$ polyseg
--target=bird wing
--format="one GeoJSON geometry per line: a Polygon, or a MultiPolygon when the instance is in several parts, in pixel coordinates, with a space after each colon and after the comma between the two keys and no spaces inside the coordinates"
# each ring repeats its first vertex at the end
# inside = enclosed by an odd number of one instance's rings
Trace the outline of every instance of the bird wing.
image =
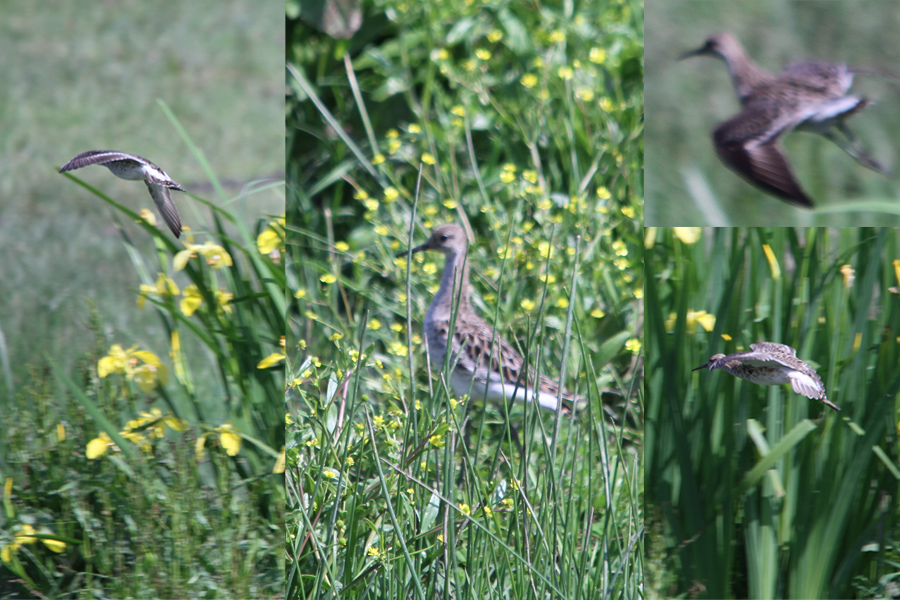
{"type": "Polygon", "coordinates": [[[176,239],[180,237],[181,233],[181,225],[180,216],[176,207],[170,196],[169,188],[161,185],[146,182],[147,187],[157,207],[160,214],[172,232],[176,239]]]}
{"type": "Polygon", "coordinates": [[[759,352],[764,352],[768,351],[787,354],[796,357],[796,351],[793,347],[778,343],[770,342],[758,342],[750,345],[750,349],[759,352]]]}
{"type": "Polygon", "coordinates": [[[814,204],[800,186],[794,175],[791,167],[777,143],[778,137],[768,137],[767,142],[761,137],[748,137],[743,129],[747,123],[742,122],[748,111],[745,110],[734,118],[717,127],[713,135],[714,145],[721,160],[730,168],[745,178],[748,182],[777,197],[801,206],[810,207],[814,204]]]}
{"type": "MultiPolygon", "coordinates": [[[[479,318],[479,323],[471,323],[469,327],[460,328],[458,324],[453,336],[453,361],[458,355],[457,368],[461,368],[468,374],[486,382],[518,384],[523,387],[536,387],[542,391],[556,396],[559,391],[559,384],[543,374],[538,378],[535,370],[529,366],[526,374],[522,377],[522,369],[525,363],[521,356],[501,335],[497,333],[479,318]]],[[[563,387],[563,396],[565,400],[581,403],[585,399],[575,396],[563,387]]]]}
{"type": "Polygon", "coordinates": [[[60,173],[93,165],[101,165],[119,161],[132,163],[136,166],[151,163],[141,157],[117,151],[103,150],[93,150],[78,155],[69,161],[61,168],[60,173]]]}
{"type": "Polygon", "coordinates": [[[794,392],[811,399],[823,399],[825,396],[820,378],[815,373],[807,374],[792,372],[788,375],[791,380],[791,386],[794,392]]]}

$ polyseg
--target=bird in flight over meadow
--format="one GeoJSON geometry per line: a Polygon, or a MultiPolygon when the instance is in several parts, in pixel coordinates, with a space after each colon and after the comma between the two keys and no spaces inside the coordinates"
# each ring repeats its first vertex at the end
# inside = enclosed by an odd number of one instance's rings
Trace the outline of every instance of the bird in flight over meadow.
{"type": "Polygon", "coordinates": [[[812,399],[816,399],[838,412],[843,410],[828,400],[823,382],[814,369],[809,365],[796,357],[796,350],[788,345],[769,342],[758,342],[750,345],[750,351],[734,353],[729,355],[717,354],[713,355],[708,362],[692,370],[694,371],[705,368],[709,370],[721,369],[739,378],[761,385],[773,385],[790,384],[794,392],[812,399]]]}
{"type": "Polygon", "coordinates": [[[176,238],[181,236],[181,223],[179,213],[170,195],[170,189],[184,191],[184,189],[155,164],[146,159],[139,156],[117,151],[103,150],[94,150],[80,154],[69,161],[61,168],[60,173],[69,171],[92,165],[102,165],[106,167],[117,177],[128,180],[143,180],[147,187],[155,203],[160,214],[176,238]]]}
{"type": "Polygon", "coordinates": [[[870,72],[840,64],[806,61],[791,63],[777,76],[764,72],[752,61],[736,38],[727,32],[710,36],[701,47],[683,54],[680,59],[698,56],[711,56],[723,60],[729,70],[734,88],[741,105],[741,111],[716,127],[713,133],[713,141],[717,153],[726,166],[763,191],[795,205],[811,209],[813,202],[798,182],[779,142],[783,136],[795,129],[816,133],[833,142],[863,166],[887,176],[891,173],[871,156],[847,127],[845,120],[871,103],[868,99],[848,93],[855,73],[870,72]]]}

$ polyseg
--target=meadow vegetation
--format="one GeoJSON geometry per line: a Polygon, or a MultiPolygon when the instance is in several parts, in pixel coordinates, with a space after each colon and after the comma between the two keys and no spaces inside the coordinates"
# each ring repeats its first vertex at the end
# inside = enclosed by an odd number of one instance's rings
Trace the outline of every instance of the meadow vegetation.
{"type": "MultiPolygon", "coordinates": [[[[5,403],[4,463],[12,473],[4,479],[4,512],[0,529],[0,557],[7,574],[3,596],[86,597],[276,597],[283,591],[280,545],[284,500],[282,480],[284,432],[282,411],[284,322],[284,218],[261,219],[251,228],[210,202],[214,225],[201,238],[188,230],[177,243],[164,231],[95,189],[96,196],[139,223],[155,241],[156,253],[144,258],[126,234],[121,243],[147,283],[135,295],[135,310],[153,310],[169,340],[165,355],[126,341],[108,344],[102,333],[102,315],[94,312],[88,326],[94,342],[70,373],[49,356],[43,369],[34,371],[27,385],[5,403]]],[[[281,185],[263,184],[248,194],[280,193],[281,185]]]]}
{"type": "Polygon", "coordinates": [[[641,437],[642,403],[642,15],[640,2],[598,2],[569,13],[561,6],[419,4],[390,1],[366,7],[361,32],[348,41],[336,41],[296,19],[288,19],[288,288],[292,296],[288,319],[287,592],[288,597],[529,597],[639,597],[643,574],[641,437]],[[410,264],[394,255],[424,240],[434,226],[455,221],[474,233],[470,253],[475,308],[543,372],[554,378],[565,368],[568,385],[591,400],[574,420],[522,404],[508,407],[457,396],[426,369],[421,324],[443,266],[439,255],[417,255],[410,264]]]}
{"type": "Polygon", "coordinates": [[[900,378],[900,313],[897,299],[900,288],[900,241],[896,230],[863,228],[827,229],[648,229],[645,258],[647,291],[647,419],[644,460],[647,473],[648,593],[656,597],[882,597],[890,594],[898,573],[897,442],[900,378]],[[795,347],[798,356],[818,370],[830,399],[843,409],[840,413],[780,386],[762,387],[721,372],[690,371],[716,353],[740,352],[756,341],[780,342],[795,347]]]}

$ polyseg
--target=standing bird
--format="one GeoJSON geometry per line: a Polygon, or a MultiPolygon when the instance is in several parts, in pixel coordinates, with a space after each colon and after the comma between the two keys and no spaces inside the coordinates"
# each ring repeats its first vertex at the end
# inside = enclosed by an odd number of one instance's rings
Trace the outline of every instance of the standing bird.
{"type": "Polygon", "coordinates": [[[870,100],[847,93],[853,82],[854,72],[861,72],[846,65],[807,61],[789,64],[777,77],[762,71],[747,55],[740,43],[730,33],[719,33],[708,38],[701,47],[684,54],[679,59],[705,55],[721,58],[727,67],[742,108],[738,114],[716,127],[713,133],[714,146],[722,162],[749,182],[766,192],[793,204],[808,208],[813,206],[813,202],[800,186],[779,143],[780,138],[794,129],[806,130],[819,134],[835,143],[859,163],[884,175],[890,172],[869,155],[845,124],[845,120],[868,105],[870,100]]]}
{"type": "Polygon", "coordinates": [[[170,196],[169,189],[184,191],[182,187],[173,180],[160,168],[148,160],[139,156],[116,151],[100,150],[95,150],[80,154],[69,161],[61,168],[60,173],[69,171],[92,165],[102,165],[106,167],[117,177],[128,180],[143,180],[147,187],[157,207],[160,214],[176,238],[181,236],[181,223],[178,211],[170,196]]]}
{"type": "MultiPolygon", "coordinates": [[[[562,389],[563,406],[559,408],[560,385],[543,375],[538,378],[531,367],[524,373],[525,362],[515,349],[475,312],[469,301],[469,263],[466,259],[467,239],[464,229],[454,223],[436,227],[427,242],[412,249],[409,254],[432,249],[445,255],[445,263],[439,289],[426,313],[425,326],[428,351],[432,366],[442,368],[447,351],[451,351],[449,362],[451,368],[450,385],[458,395],[467,394],[476,401],[485,398],[495,401],[537,401],[541,408],[569,413],[571,408],[586,403],[585,399],[562,389]],[[454,309],[456,313],[454,331],[449,330],[454,309]]],[[[397,256],[406,256],[406,251],[397,256]]]]}
{"type": "Polygon", "coordinates": [[[790,346],[769,342],[759,342],[750,345],[751,351],[734,353],[729,355],[714,354],[707,363],[691,371],[707,368],[710,372],[714,369],[721,369],[739,378],[762,385],[773,385],[790,384],[794,392],[812,399],[819,400],[836,411],[843,412],[840,408],[827,399],[824,385],[815,370],[801,360],[796,358],[796,350],[790,346]]]}

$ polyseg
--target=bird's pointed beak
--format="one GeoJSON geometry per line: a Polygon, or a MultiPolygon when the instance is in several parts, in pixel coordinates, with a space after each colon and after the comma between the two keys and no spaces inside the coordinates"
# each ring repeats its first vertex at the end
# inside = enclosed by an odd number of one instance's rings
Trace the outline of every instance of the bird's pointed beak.
{"type": "Polygon", "coordinates": [[[682,60],[696,56],[707,54],[706,46],[701,46],[701,47],[684,53],[678,56],[676,60],[682,60]]]}
{"type": "Polygon", "coordinates": [[[395,258],[400,257],[409,256],[407,255],[413,254],[417,252],[426,250],[430,248],[429,242],[423,244],[416,247],[412,248],[412,250],[405,250],[395,255],[395,258]]]}
{"type": "Polygon", "coordinates": [[[692,372],[695,371],[705,368],[709,367],[710,366],[712,361],[708,361],[708,362],[696,368],[692,369],[692,372]]]}

